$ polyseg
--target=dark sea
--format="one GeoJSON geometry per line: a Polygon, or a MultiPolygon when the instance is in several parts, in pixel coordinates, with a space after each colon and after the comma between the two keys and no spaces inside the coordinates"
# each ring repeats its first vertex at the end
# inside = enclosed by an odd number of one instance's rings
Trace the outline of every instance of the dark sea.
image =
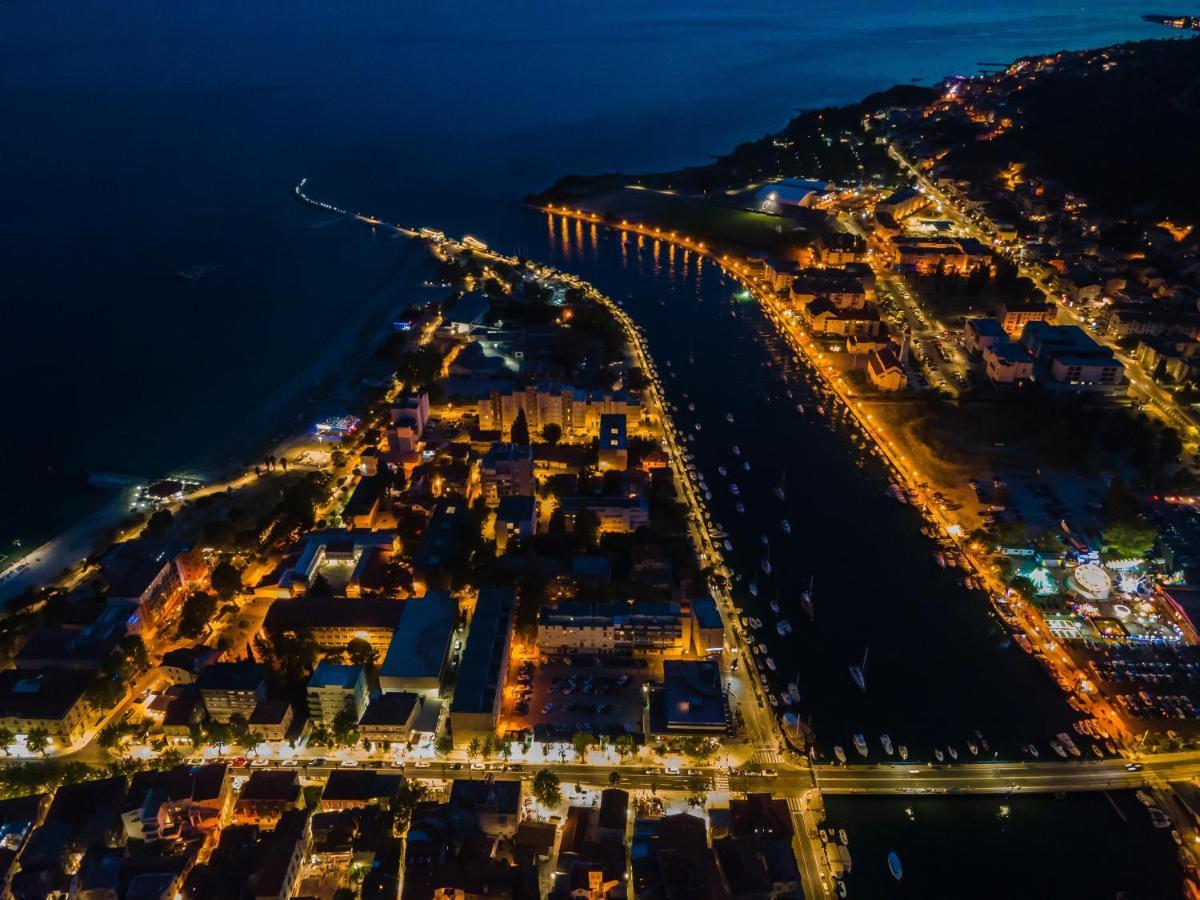
{"type": "MultiPolygon", "coordinates": [[[[997,756],[1014,758],[1028,740],[1043,746],[1074,717],[1051,681],[1009,642],[982,602],[933,565],[915,515],[884,497],[887,473],[859,455],[838,423],[791,414],[784,390],[807,396],[810,387],[755,309],[741,304],[713,266],[575,226],[565,228],[521,207],[519,198],[566,173],[655,170],[700,163],[735,144],[779,128],[799,109],[851,101],[896,83],[927,83],[1027,54],[1169,35],[1140,21],[1142,5],[1129,2],[744,2],[574,2],[105,4],[13,2],[0,5],[0,383],[4,404],[0,425],[0,556],[38,543],[112,500],[112,491],[88,484],[101,474],[145,478],[183,471],[211,477],[258,459],[264,446],[332,411],[321,390],[362,344],[385,329],[389,312],[420,296],[425,251],[298,204],[291,190],[305,176],[312,196],[391,221],[477,235],[490,245],[577,272],[623,302],[645,327],[652,354],[678,371],[667,390],[679,407],[697,403],[679,424],[704,429],[693,450],[714,491],[713,511],[732,536],[734,569],[761,582],[760,601],[738,588],[749,611],[767,618],[765,599],[778,595],[797,630],[790,639],[768,641],[786,679],[797,677],[822,753],[862,731],[878,756],[881,733],[908,744],[916,761],[981,731],[997,756]],[[739,477],[747,513],[737,514],[715,467],[733,467],[733,442],[754,466],[739,477]],[[811,577],[817,586],[817,618],[807,623],[795,601],[811,577]],[[846,672],[871,647],[868,692],[858,691],[846,672]],[[764,533],[776,548],[772,576],[756,575],[764,533]],[[772,493],[787,470],[787,504],[772,493]],[[789,545],[778,527],[785,515],[795,528],[789,545]]],[[[1032,803],[1007,825],[1028,855],[1044,841],[1060,846],[1067,827],[1032,803]]],[[[988,815],[965,816],[953,853],[995,867],[971,840],[990,841],[988,815]]],[[[952,869],[910,896],[975,896],[963,871],[952,869]]],[[[869,823],[884,812],[840,800],[839,815],[869,823]]],[[[1126,839],[1097,819],[1088,840],[1126,839]]],[[[883,881],[858,896],[885,896],[883,881]]],[[[1012,896],[1046,896],[1014,885],[1012,896]]]]}

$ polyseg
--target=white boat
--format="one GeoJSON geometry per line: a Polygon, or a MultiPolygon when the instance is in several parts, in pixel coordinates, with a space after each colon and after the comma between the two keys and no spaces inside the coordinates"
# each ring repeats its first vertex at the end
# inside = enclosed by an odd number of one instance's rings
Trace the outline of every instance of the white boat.
{"type": "Polygon", "coordinates": [[[1143,790],[1138,790],[1135,794],[1136,799],[1145,806],[1149,807],[1153,805],[1153,798],[1143,790]]]}
{"type": "Polygon", "coordinates": [[[782,620],[777,623],[777,632],[782,637],[789,635],[792,631],[792,627],[787,620],[782,620]]]}
{"type": "Polygon", "coordinates": [[[769,605],[771,609],[775,614],[779,614],[780,610],[780,606],[777,600],[774,599],[770,601],[769,605]]]}
{"type": "Polygon", "coordinates": [[[736,497],[740,495],[740,489],[736,483],[731,483],[729,488],[731,493],[736,497]]]}
{"type": "Polygon", "coordinates": [[[948,752],[950,756],[953,760],[957,761],[958,757],[958,753],[955,747],[951,746],[948,746],[948,752]]]}
{"type": "Polygon", "coordinates": [[[903,873],[901,862],[897,854],[894,851],[889,853],[887,858],[889,870],[893,877],[898,881],[902,879],[903,873]]]}
{"type": "Polygon", "coordinates": [[[843,748],[839,745],[835,745],[833,749],[835,756],[841,764],[845,764],[848,762],[843,748]]]}
{"type": "Polygon", "coordinates": [[[885,752],[888,756],[892,756],[894,752],[893,745],[889,735],[885,734],[881,736],[881,743],[885,752]]]}
{"type": "Polygon", "coordinates": [[[1061,758],[1066,759],[1067,757],[1067,753],[1063,746],[1057,740],[1052,740],[1050,743],[1051,747],[1061,758]]]}
{"type": "Polygon", "coordinates": [[[748,460],[744,460],[743,463],[743,467],[746,472],[750,471],[750,464],[748,460]]]}
{"type": "Polygon", "coordinates": [[[823,416],[825,414],[825,410],[823,406],[824,405],[819,405],[816,407],[818,414],[823,416]]]}
{"type": "Polygon", "coordinates": [[[944,762],[944,754],[940,748],[935,748],[934,753],[935,757],[939,763],[944,762]]]}
{"type": "Polygon", "coordinates": [[[1037,758],[1040,756],[1039,752],[1036,746],[1030,743],[1028,749],[1032,757],[1037,758]]]}
{"type": "Polygon", "coordinates": [[[790,534],[791,532],[791,527],[789,522],[786,518],[781,521],[781,528],[785,533],[790,534]]]}
{"type": "Polygon", "coordinates": [[[728,538],[723,541],[723,545],[726,551],[732,551],[733,547],[731,542],[728,538]]]}
{"type": "Polygon", "coordinates": [[[734,422],[734,418],[732,414],[727,412],[726,417],[726,421],[731,424],[735,423],[734,422]]]}
{"type": "Polygon", "coordinates": [[[857,666],[850,666],[849,671],[851,678],[861,691],[866,691],[865,676],[869,651],[869,647],[864,650],[864,656],[861,665],[857,666]]]}
{"type": "Polygon", "coordinates": [[[748,584],[748,588],[751,594],[756,597],[758,596],[758,588],[756,582],[751,582],[748,584]]]}
{"type": "Polygon", "coordinates": [[[794,702],[799,703],[801,698],[801,696],[797,682],[794,681],[788,684],[788,692],[794,702]]]}
{"type": "Polygon", "coordinates": [[[688,410],[694,412],[696,407],[695,406],[694,402],[689,402],[688,406],[688,410]]]}
{"type": "Polygon", "coordinates": [[[813,576],[810,575],[810,585],[806,591],[802,592],[801,599],[802,607],[811,619],[815,619],[815,611],[813,589],[813,576]]]}
{"type": "Polygon", "coordinates": [[[836,891],[839,898],[846,898],[848,894],[846,884],[844,881],[838,880],[837,885],[836,891]]]}
{"type": "Polygon", "coordinates": [[[838,835],[840,843],[844,845],[848,845],[848,838],[847,833],[844,828],[838,830],[838,835]]]}
{"type": "Polygon", "coordinates": [[[852,738],[854,746],[858,753],[864,757],[867,757],[869,752],[867,744],[862,734],[854,734],[852,738]]]}
{"type": "Polygon", "coordinates": [[[978,745],[973,741],[968,740],[967,745],[969,752],[973,755],[978,755],[978,745]]]}
{"type": "Polygon", "coordinates": [[[741,454],[740,448],[736,445],[733,444],[732,451],[735,456],[740,456],[741,454]]]}
{"type": "Polygon", "coordinates": [[[769,694],[768,697],[770,703],[772,707],[778,707],[778,701],[774,694],[769,694]]]}
{"type": "Polygon", "coordinates": [[[697,431],[701,431],[702,427],[701,423],[695,423],[693,428],[697,431]]]}
{"type": "Polygon", "coordinates": [[[767,648],[764,643],[758,643],[758,649],[761,654],[767,654],[767,648]]]}
{"type": "Polygon", "coordinates": [[[781,702],[786,706],[791,706],[793,701],[789,695],[785,692],[780,692],[779,697],[781,702]]]}
{"type": "Polygon", "coordinates": [[[804,415],[805,413],[805,409],[802,403],[796,403],[796,409],[799,414],[804,415]]]}
{"type": "Polygon", "coordinates": [[[723,466],[718,466],[718,471],[721,476],[724,477],[727,475],[727,469],[723,466]]]}
{"type": "MultiPolygon", "coordinates": [[[[762,620],[756,617],[752,617],[750,621],[752,625],[755,629],[760,629],[763,625],[762,620]]],[[[765,645],[763,645],[763,651],[765,654],[766,650],[765,645]]]]}
{"type": "Polygon", "coordinates": [[[773,672],[777,670],[776,664],[772,658],[769,655],[766,659],[766,663],[769,669],[773,672]]]}
{"type": "Polygon", "coordinates": [[[744,504],[739,500],[735,505],[736,511],[740,514],[745,514],[745,508],[744,504]]]}
{"type": "Polygon", "coordinates": [[[901,759],[906,761],[908,758],[908,749],[906,745],[900,744],[898,748],[899,755],[901,759]]]}
{"type": "Polygon", "coordinates": [[[761,561],[761,568],[765,574],[770,574],[772,570],[772,567],[770,562],[769,555],[761,561]]]}
{"type": "Polygon", "coordinates": [[[786,470],[784,470],[781,475],[781,481],[779,485],[775,487],[775,493],[780,501],[785,501],[786,497],[785,487],[786,479],[786,470]]]}

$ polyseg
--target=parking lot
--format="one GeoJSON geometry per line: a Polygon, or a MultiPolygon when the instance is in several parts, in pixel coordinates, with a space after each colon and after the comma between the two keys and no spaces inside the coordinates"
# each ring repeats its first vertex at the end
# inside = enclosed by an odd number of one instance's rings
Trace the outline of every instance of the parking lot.
{"type": "Polygon", "coordinates": [[[600,734],[640,733],[642,729],[643,682],[661,679],[661,663],[630,657],[604,657],[577,655],[566,657],[544,657],[519,663],[511,670],[502,713],[505,730],[533,729],[540,740],[545,734],[568,739],[579,730],[600,734]]]}

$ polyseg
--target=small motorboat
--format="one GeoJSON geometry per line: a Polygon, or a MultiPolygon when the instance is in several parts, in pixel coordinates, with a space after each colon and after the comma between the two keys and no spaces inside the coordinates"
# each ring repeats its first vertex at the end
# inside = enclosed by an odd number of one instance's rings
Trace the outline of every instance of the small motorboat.
{"type": "Polygon", "coordinates": [[[727,474],[727,469],[723,466],[718,466],[718,473],[724,478],[727,474]]]}
{"type": "Polygon", "coordinates": [[[944,762],[945,756],[940,748],[935,748],[934,753],[936,760],[940,763],[944,762]]]}
{"type": "Polygon", "coordinates": [[[732,450],[734,456],[740,456],[741,454],[740,448],[736,445],[733,445],[732,450]]]}
{"type": "Polygon", "coordinates": [[[852,738],[855,748],[864,758],[867,757],[869,752],[867,744],[862,734],[854,734],[852,738]]]}
{"type": "Polygon", "coordinates": [[[955,747],[951,746],[948,746],[948,752],[951,758],[956,761],[958,760],[958,753],[955,747]]]}
{"type": "Polygon", "coordinates": [[[881,736],[881,743],[885,752],[888,756],[892,756],[894,752],[893,745],[889,735],[885,734],[881,736]]]}
{"type": "Polygon", "coordinates": [[[736,497],[740,495],[740,490],[739,486],[735,483],[731,483],[729,487],[730,492],[736,497]]]}
{"type": "Polygon", "coordinates": [[[748,588],[752,596],[758,597],[758,588],[756,582],[751,582],[748,584],[748,588]]]}
{"type": "Polygon", "coordinates": [[[750,463],[747,461],[743,461],[743,467],[746,472],[750,471],[750,463]]]}
{"type": "Polygon", "coordinates": [[[908,759],[908,749],[906,745],[900,744],[898,747],[898,752],[901,759],[905,761],[908,759]]]}
{"type": "Polygon", "coordinates": [[[789,522],[786,518],[781,521],[781,529],[787,534],[791,534],[791,527],[789,522]]]}
{"type": "Polygon", "coordinates": [[[897,881],[902,880],[903,872],[900,860],[897,854],[894,851],[889,853],[887,858],[889,871],[897,881]]]}
{"type": "Polygon", "coordinates": [[[848,836],[846,830],[842,828],[838,830],[838,835],[840,843],[848,846],[848,836]]]}
{"type": "Polygon", "coordinates": [[[792,632],[792,627],[787,620],[780,620],[777,624],[777,632],[781,637],[785,637],[792,632]]]}
{"type": "Polygon", "coordinates": [[[780,606],[777,600],[772,599],[769,604],[772,611],[776,614],[780,614],[780,606]]]}
{"type": "Polygon", "coordinates": [[[968,740],[967,745],[969,751],[973,756],[978,755],[978,745],[974,741],[968,740]]]}
{"type": "Polygon", "coordinates": [[[727,413],[725,418],[728,423],[733,424],[734,422],[734,418],[732,414],[731,413],[727,413]]]}
{"type": "Polygon", "coordinates": [[[1051,740],[1050,745],[1054,752],[1062,758],[1067,759],[1067,753],[1064,747],[1056,740],[1051,740]]]}
{"type": "Polygon", "coordinates": [[[773,659],[769,655],[766,659],[766,663],[769,669],[774,673],[777,669],[776,665],[773,659]]]}
{"type": "Polygon", "coordinates": [[[736,511],[740,514],[745,514],[745,508],[744,504],[739,500],[735,505],[736,511]]]}
{"type": "Polygon", "coordinates": [[[835,745],[833,749],[836,759],[842,764],[847,764],[847,758],[843,747],[839,745],[835,745]]]}
{"type": "Polygon", "coordinates": [[[1031,743],[1028,748],[1031,756],[1036,759],[1040,756],[1039,752],[1036,746],[1031,743]]]}

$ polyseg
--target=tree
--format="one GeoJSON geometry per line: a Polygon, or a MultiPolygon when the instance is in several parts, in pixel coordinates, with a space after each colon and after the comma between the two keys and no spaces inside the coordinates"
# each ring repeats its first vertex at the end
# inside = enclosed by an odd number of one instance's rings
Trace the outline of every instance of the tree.
{"type": "Polygon", "coordinates": [[[396,832],[403,834],[407,829],[416,806],[426,798],[428,790],[423,782],[410,779],[403,779],[389,802],[389,809],[396,817],[394,827],[396,832]]]}
{"type": "Polygon", "coordinates": [[[26,745],[31,752],[38,753],[45,755],[49,742],[49,736],[48,731],[44,728],[36,727],[29,730],[26,737],[26,745]]]}
{"type": "Polygon", "coordinates": [[[168,509],[160,509],[151,515],[146,525],[143,533],[147,537],[154,540],[161,540],[166,537],[173,523],[173,515],[168,509]]]}
{"type": "Polygon", "coordinates": [[[562,801],[562,795],[559,777],[549,769],[542,769],[535,774],[532,784],[532,791],[534,796],[543,806],[550,808],[558,806],[562,801]]]}
{"type": "Polygon", "coordinates": [[[453,751],[453,740],[450,735],[443,733],[437,740],[435,746],[435,750],[439,756],[449,756],[453,751]]]}
{"type": "Polygon", "coordinates": [[[562,427],[556,423],[548,423],[543,426],[542,433],[543,440],[547,443],[553,445],[557,444],[561,440],[562,434],[562,427]]]}
{"type": "Polygon", "coordinates": [[[274,636],[270,644],[270,652],[273,659],[275,668],[285,682],[294,685],[306,682],[316,661],[319,649],[309,629],[303,629],[299,631],[286,631],[274,636]]]}
{"type": "Polygon", "coordinates": [[[572,741],[573,748],[577,756],[581,758],[585,756],[588,751],[596,742],[595,735],[589,732],[583,731],[577,731],[574,735],[572,741]]]}
{"type": "Polygon", "coordinates": [[[527,446],[530,444],[530,434],[524,409],[520,409],[511,427],[510,437],[512,445],[527,446]]]}
{"type": "Polygon", "coordinates": [[[475,759],[481,755],[482,749],[482,743],[479,738],[476,737],[471,739],[468,745],[467,752],[468,758],[475,759]]]}
{"type": "Polygon", "coordinates": [[[1009,587],[1012,590],[1026,602],[1032,602],[1037,594],[1037,588],[1033,581],[1027,577],[1023,576],[1018,576],[1010,582],[1009,587]]]}
{"type": "Polygon", "coordinates": [[[613,743],[614,748],[621,758],[631,755],[635,750],[633,736],[628,734],[620,734],[615,739],[613,743]]]}
{"type": "Polygon", "coordinates": [[[111,709],[119,703],[125,695],[126,691],[123,682],[116,680],[112,676],[101,674],[86,686],[83,697],[97,712],[111,709]]]}
{"type": "Polygon", "coordinates": [[[189,639],[197,638],[208,625],[217,608],[217,600],[213,595],[206,592],[198,591],[193,593],[185,600],[181,612],[177,631],[180,636],[189,639]]]}
{"type": "Polygon", "coordinates": [[[352,747],[360,740],[357,728],[358,720],[354,710],[348,706],[337,713],[333,720],[332,725],[334,737],[339,745],[347,747],[352,747]]]}
{"type": "Polygon", "coordinates": [[[214,567],[210,577],[210,583],[218,598],[226,602],[240,593],[243,587],[242,573],[227,560],[223,560],[214,567]]]}
{"type": "Polygon", "coordinates": [[[8,753],[8,747],[11,745],[15,738],[14,732],[10,729],[6,727],[0,727],[0,746],[4,751],[6,756],[8,753]]]}
{"type": "Polygon", "coordinates": [[[347,656],[352,664],[371,669],[375,667],[378,655],[378,651],[365,639],[355,637],[348,642],[346,650],[347,656]]]}
{"type": "Polygon", "coordinates": [[[1106,560],[1140,559],[1149,554],[1158,536],[1156,529],[1144,520],[1139,517],[1132,520],[1115,522],[1103,531],[1104,549],[1101,556],[1106,560]]]}
{"type": "Polygon", "coordinates": [[[614,770],[608,775],[608,783],[611,788],[617,788],[621,781],[621,776],[619,770],[614,770]]]}
{"type": "Polygon", "coordinates": [[[247,720],[243,715],[236,713],[231,715],[229,723],[229,737],[231,742],[238,746],[247,747],[251,746],[251,734],[247,720]]]}

